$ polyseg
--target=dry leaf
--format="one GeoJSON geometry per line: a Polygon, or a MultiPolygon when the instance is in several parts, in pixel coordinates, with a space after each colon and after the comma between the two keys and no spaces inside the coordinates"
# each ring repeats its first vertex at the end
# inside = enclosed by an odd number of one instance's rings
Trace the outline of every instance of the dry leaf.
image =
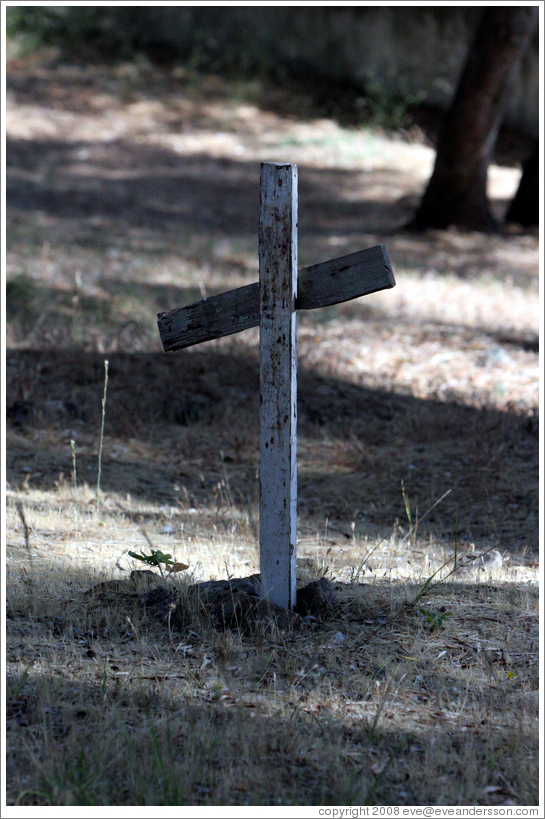
{"type": "Polygon", "coordinates": [[[172,565],[168,567],[169,574],[172,573],[183,571],[189,568],[189,564],[185,564],[180,562],[177,562],[172,565]]]}

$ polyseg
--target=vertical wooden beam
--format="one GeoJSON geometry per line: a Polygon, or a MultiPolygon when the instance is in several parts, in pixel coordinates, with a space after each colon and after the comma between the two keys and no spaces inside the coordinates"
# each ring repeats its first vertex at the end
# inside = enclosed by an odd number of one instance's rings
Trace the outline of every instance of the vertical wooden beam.
{"type": "Polygon", "coordinates": [[[260,418],[260,565],[262,597],[286,608],[293,608],[296,602],[296,532],[297,486],[296,443],[297,358],[295,301],[297,297],[297,168],[294,164],[262,163],[260,185],[259,236],[260,322],[260,379],[261,395],[260,418]]]}

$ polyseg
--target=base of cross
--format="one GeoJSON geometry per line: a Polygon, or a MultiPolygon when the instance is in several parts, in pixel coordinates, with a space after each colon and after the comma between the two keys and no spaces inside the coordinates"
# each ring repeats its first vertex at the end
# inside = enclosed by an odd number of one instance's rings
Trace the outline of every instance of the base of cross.
{"type": "Polygon", "coordinates": [[[169,629],[186,631],[189,611],[206,613],[216,629],[237,629],[244,633],[254,634],[259,630],[271,633],[275,631],[286,632],[312,628],[338,617],[342,604],[329,580],[324,577],[300,585],[296,609],[291,611],[261,597],[261,577],[258,573],[247,577],[200,582],[190,585],[182,595],[180,589],[168,579],[150,570],[134,570],[129,577],[95,584],[84,593],[84,597],[93,597],[96,601],[105,605],[117,604],[124,601],[136,606],[142,615],[161,622],[169,629]]]}
{"type": "Polygon", "coordinates": [[[297,450],[296,415],[297,387],[297,311],[328,306],[394,287],[395,281],[386,247],[382,245],[302,269],[297,270],[297,167],[293,164],[261,163],[259,219],[259,282],[173,310],[158,314],[158,325],[164,350],[170,352],[260,325],[260,597],[285,609],[295,609],[297,604],[296,562],[297,450]]]}
{"type": "Polygon", "coordinates": [[[262,583],[260,574],[255,574],[248,577],[198,583],[188,589],[189,595],[198,598],[200,608],[207,609],[214,623],[220,628],[235,628],[248,632],[255,631],[256,626],[296,631],[312,625],[316,620],[323,621],[339,615],[340,604],[330,581],[323,577],[300,586],[297,595],[297,603],[293,610],[287,609],[263,597],[261,593],[262,583]]]}

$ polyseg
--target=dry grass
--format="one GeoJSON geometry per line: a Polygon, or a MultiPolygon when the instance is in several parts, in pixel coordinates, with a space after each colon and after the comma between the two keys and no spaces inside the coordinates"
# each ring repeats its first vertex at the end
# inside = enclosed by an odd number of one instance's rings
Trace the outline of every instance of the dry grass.
{"type": "Polygon", "coordinates": [[[343,613],[312,631],[243,637],[237,632],[216,632],[205,618],[193,612],[180,632],[136,617],[121,597],[99,605],[82,593],[100,579],[120,576],[135,565],[126,552],[147,548],[143,527],[155,546],[191,563],[193,577],[255,572],[256,544],[243,520],[234,526],[239,510],[140,508],[142,522],[119,510],[122,501],[110,495],[99,519],[93,511],[93,492],[75,501],[67,488],[25,502],[28,547],[14,498],[8,500],[8,744],[8,803],[52,805],[181,805],[536,804],[538,754],[537,709],[538,668],[537,569],[519,566],[449,577],[413,604],[426,579],[450,557],[437,543],[412,543],[396,531],[384,544],[364,542],[358,537],[339,556],[326,533],[300,546],[302,576],[337,576],[343,613]],[[446,619],[434,630],[421,610],[446,619]]]}
{"type": "MultiPolygon", "coordinates": [[[[537,235],[482,236],[448,231],[420,237],[400,231],[430,172],[432,149],[320,119],[302,120],[266,105],[257,85],[232,87],[215,78],[167,75],[145,67],[58,67],[39,61],[14,62],[8,72],[8,213],[7,494],[7,802],[12,805],[534,805],[538,803],[538,390],[537,235]],[[174,356],[161,354],[154,313],[257,278],[256,213],[259,160],[275,158],[300,163],[300,263],[304,265],[380,242],[387,243],[398,282],[394,291],[299,317],[299,556],[301,579],[333,577],[343,607],[339,616],[300,633],[221,632],[185,602],[188,579],[249,575],[258,570],[257,519],[258,372],[255,331],[174,356]],[[138,615],[122,596],[101,604],[83,592],[101,580],[125,577],[134,564],[127,552],[148,548],[147,542],[189,564],[188,577],[173,581],[186,619],[176,630],[138,615]],[[454,560],[495,548],[504,556],[501,569],[448,573],[454,560]],[[105,356],[110,362],[99,513],[95,498],[105,356]],[[76,441],[77,487],[73,486],[71,439],[76,441]]],[[[519,170],[493,166],[490,189],[499,213],[516,187],[519,170]]]]}

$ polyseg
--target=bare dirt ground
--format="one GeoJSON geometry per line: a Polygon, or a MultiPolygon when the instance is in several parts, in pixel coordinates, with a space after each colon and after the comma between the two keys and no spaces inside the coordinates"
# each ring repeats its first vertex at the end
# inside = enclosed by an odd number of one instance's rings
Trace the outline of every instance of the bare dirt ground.
{"type": "MultiPolygon", "coordinates": [[[[258,334],[254,330],[174,355],[161,352],[155,313],[257,280],[257,211],[260,161],[295,161],[299,169],[299,260],[301,267],[383,242],[388,248],[397,282],[396,289],[299,317],[299,551],[342,582],[390,583],[401,595],[452,556],[498,548],[503,558],[502,570],[486,580],[486,607],[510,591],[523,634],[512,628],[510,653],[481,656],[483,584],[463,586],[468,614],[454,589],[449,609],[458,601],[458,637],[470,621],[461,652],[478,652],[481,693],[489,664],[495,662],[490,684],[505,692],[504,725],[523,712],[525,753],[535,740],[538,538],[538,235],[514,231],[494,236],[447,231],[418,235],[403,230],[432,170],[434,151],[416,131],[411,142],[313,117],[304,99],[283,103],[281,90],[268,97],[258,83],[235,83],[142,65],[80,67],[39,60],[12,60],[7,75],[7,561],[18,588],[10,611],[24,613],[24,580],[18,572],[51,572],[59,583],[68,567],[85,584],[91,571],[110,578],[131,566],[126,550],[146,547],[143,530],[157,548],[173,552],[204,579],[257,571],[258,334]],[[94,499],[106,358],[109,363],[99,516],[94,499]],[[16,508],[22,503],[29,530],[16,508]]],[[[455,781],[439,767],[422,790],[401,786],[403,764],[381,750],[367,794],[383,804],[423,804],[443,787],[443,799],[456,799],[455,781]]],[[[504,759],[460,793],[461,804],[524,804],[536,798],[535,781],[506,780],[510,762],[504,759]]],[[[500,216],[517,187],[520,169],[494,165],[490,171],[490,195],[500,216]]],[[[17,620],[10,659],[17,675],[31,661],[17,620]]],[[[226,791],[194,785],[188,804],[220,804],[226,791]]],[[[464,713],[455,728],[478,739],[484,729],[464,713]]],[[[491,611],[499,630],[488,638],[494,651],[508,616],[491,611]]],[[[240,782],[229,797],[234,805],[253,798],[240,782]]],[[[424,749],[429,770],[433,731],[427,714],[424,749]]],[[[310,796],[304,788],[288,799],[340,799],[339,793],[310,796]]],[[[414,728],[424,719],[415,701],[405,712],[414,728]]],[[[44,804],[74,797],[53,789],[44,804]]],[[[343,733],[349,766],[355,739],[343,733]]],[[[307,702],[310,726],[318,721],[312,698],[307,702]]],[[[438,721],[456,721],[440,702],[438,721]]],[[[356,657],[360,638],[355,633],[347,653],[356,657]]],[[[382,615],[373,609],[369,628],[376,629],[382,615]]],[[[282,677],[279,657],[269,668],[282,677]]],[[[434,653],[453,651],[454,639],[434,653]]],[[[18,779],[11,798],[25,789],[18,779]]]]}

